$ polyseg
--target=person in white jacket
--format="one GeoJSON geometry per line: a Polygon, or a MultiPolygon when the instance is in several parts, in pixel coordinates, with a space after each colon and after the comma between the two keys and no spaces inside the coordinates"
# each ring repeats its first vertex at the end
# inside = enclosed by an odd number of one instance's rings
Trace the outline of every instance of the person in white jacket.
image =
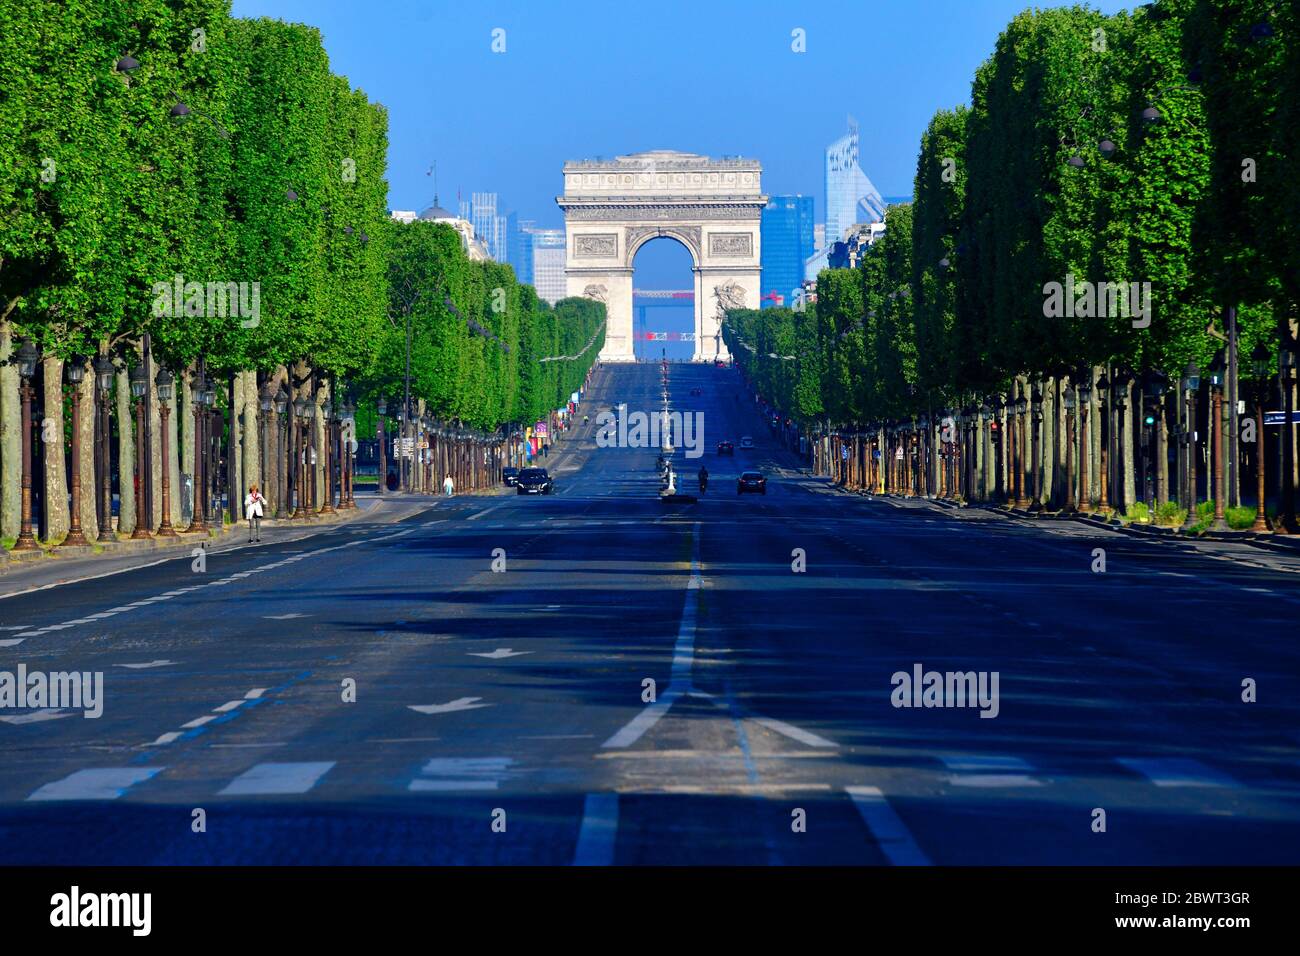
{"type": "Polygon", "coordinates": [[[244,507],[249,526],[249,542],[260,541],[260,521],[263,516],[263,505],[265,500],[255,483],[250,488],[244,502],[244,507]]]}
{"type": "Polygon", "coordinates": [[[443,484],[444,494],[449,497],[454,495],[454,482],[450,473],[448,473],[443,484]]]}

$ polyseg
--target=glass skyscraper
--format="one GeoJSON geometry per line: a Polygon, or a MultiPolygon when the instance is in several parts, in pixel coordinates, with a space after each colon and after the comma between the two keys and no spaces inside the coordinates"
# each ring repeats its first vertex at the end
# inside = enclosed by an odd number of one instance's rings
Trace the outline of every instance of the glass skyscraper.
{"type": "Polygon", "coordinates": [[[567,284],[565,272],[566,260],[566,235],[564,229],[534,229],[531,234],[533,242],[533,285],[539,297],[552,304],[567,296],[567,284]]]}
{"type": "Polygon", "coordinates": [[[856,224],[883,221],[886,205],[882,197],[859,165],[859,137],[857,123],[850,117],[848,133],[830,145],[825,151],[825,186],[827,206],[825,228],[825,243],[829,245],[844,239],[846,230],[856,224]]]}
{"type": "Polygon", "coordinates": [[[804,261],[814,253],[814,197],[798,195],[771,196],[761,215],[761,307],[766,308],[792,304],[794,290],[799,288],[804,277],[804,261]]]}
{"type": "Polygon", "coordinates": [[[521,220],[516,213],[511,212],[507,218],[507,228],[509,240],[509,249],[508,262],[513,267],[517,280],[522,284],[534,285],[533,232],[536,224],[534,220],[521,220]]]}

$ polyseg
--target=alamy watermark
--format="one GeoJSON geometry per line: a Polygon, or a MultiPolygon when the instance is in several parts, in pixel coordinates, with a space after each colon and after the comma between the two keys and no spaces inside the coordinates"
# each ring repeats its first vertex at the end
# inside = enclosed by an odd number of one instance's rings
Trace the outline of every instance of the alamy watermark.
{"type": "Polygon", "coordinates": [[[1044,296],[1043,315],[1048,318],[1130,318],[1134,329],[1144,329],[1150,326],[1152,291],[1150,282],[1125,283],[1078,281],[1073,273],[1068,273],[1064,284],[1053,281],[1045,283],[1043,287],[1044,296]]]}
{"type": "Polygon", "coordinates": [[[950,672],[924,671],[922,663],[914,663],[911,673],[899,671],[890,676],[893,687],[891,703],[894,708],[954,708],[979,707],[981,718],[996,718],[1000,710],[999,684],[1000,674],[996,671],[960,671],[950,672]]]}
{"type": "Polygon", "coordinates": [[[84,710],[83,716],[88,719],[97,719],[103,714],[103,672],[56,672],[28,671],[26,664],[18,664],[16,672],[0,671],[0,709],[61,709],[84,710]]]}
{"type": "Polygon", "coordinates": [[[183,275],[177,273],[171,282],[157,282],[151,287],[154,298],[152,309],[154,316],[160,318],[204,317],[213,318],[238,317],[242,328],[257,328],[260,324],[260,282],[186,282],[183,275]]]}
{"type": "Polygon", "coordinates": [[[619,415],[607,410],[599,413],[596,420],[597,427],[596,442],[599,448],[661,448],[671,445],[685,449],[688,460],[703,456],[704,432],[704,412],[627,412],[627,405],[619,405],[619,415]]]}

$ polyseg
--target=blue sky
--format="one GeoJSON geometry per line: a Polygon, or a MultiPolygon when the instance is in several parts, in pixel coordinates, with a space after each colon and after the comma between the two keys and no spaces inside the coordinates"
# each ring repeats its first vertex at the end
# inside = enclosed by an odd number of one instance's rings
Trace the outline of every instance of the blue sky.
{"type": "MultiPolygon", "coordinates": [[[[515,0],[508,2],[417,0],[233,0],[234,14],[309,23],[321,29],[333,68],[387,107],[390,115],[389,206],[421,210],[434,199],[434,182],[427,172],[436,159],[440,202],[454,211],[457,192],[496,191],[505,207],[548,227],[563,225],[556,203],[563,161],[665,148],[716,155],[741,155],[762,161],[764,192],[812,194],[823,216],[823,147],[843,133],[850,113],[860,124],[862,166],[884,196],[910,194],[919,137],[936,109],[968,102],[971,78],[1008,20],[1031,4],[1021,0],[878,0],[844,3],[772,0],[515,0]],[[492,53],[492,30],[505,29],[505,53],[492,53]],[[805,30],[807,52],[793,53],[791,33],[805,30]]],[[[643,283],[639,287],[681,287],[679,277],[643,283]]],[[[656,261],[669,241],[657,241],[644,248],[656,261]]],[[[1109,13],[1130,5],[1104,0],[1092,4],[1109,13]]]]}

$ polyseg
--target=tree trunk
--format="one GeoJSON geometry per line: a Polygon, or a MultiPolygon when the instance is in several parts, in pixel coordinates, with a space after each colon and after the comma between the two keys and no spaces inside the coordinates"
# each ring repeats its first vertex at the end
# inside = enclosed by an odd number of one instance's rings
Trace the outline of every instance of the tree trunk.
{"type": "Polygon", "coordinates": [[[55,357],[46,357],[42,359],[43,375],[43,390],[42,417],[37,428],[40,435],[44,470],[44,485],[42,498],[43,514],[42,528],[46,542],[61,541],[69,529],[69,515],[67,469],[67,457],[64,436],[63,389],[62,381],[63,361],[55,357]]]}
{"type": "MultiPolygon", "coordinates": [[[[182,426],[180,419],[182,412],[178,400],[179,392],[174,385],[173,396],[169,403],[168,438],[169,460],[167,464],[170,487],[170,518],[174,528],[182,528],[181,503],[181,474],[180,457],[181,453],[179,441],[182,426]]],[[[183,376],[176,376],[178,385],[183,376]]]]}
{"type": "Polygon", "coordinates": [[[80,427],[80,479],[81,489],[79,510],[83,532],[88,540],[94,541],[98,534],[98,523],[96,501],[98,490],[95,480],[95,423],[97,407],[94,368],[90,368],[79,387],[80,427]]]}
{"type": "Polygon", "coordinates": [[[242,373],[244,399],[241,434],[242,438],[242,453],[241,461],[243,481],[235,487],[239,493],[237,497],[242,503],[242,495],[250,485],[257,484],[265,496],[267,490],[260,488],[263,483],[261,476],[261,429],[259,428],[260,398],[257,387],[256,372],[251,371],[242,373]]]}
{"type": "Polygon", "coordinates": [[[193,366],[178,377],[180,406],[176,415],[178,428],[182,436],[178,446],[178,453],[180,457],[180,471],[189,478],[190,486],[188,495],[179,485],[176,495],[178,507],[184,505],[192,520],[197,492],[195,487],[196,473],[195,427],[194,412],[194,398],[192,384],[193,366]]]}
{"type": "Polygon", "coordinates": [[[1123,479],[1123,503],[1122,510],[1137,500],[1136,491],[1136,480],[1134,428],[1135,414],[1134,402],[1135,396],[1134,384],[1130,381],[1125,388],[1126,401],[1121,420],[1122,437],[1123,479]]]}
{"type": "Polygon", "coordinates": [[[12,326],[6,321],[0,321],[0,538],[16,538],[20,532],[21,512],[21,412],[18,368],[7,363],[14,348],[12,326]]]}
{"type": "Polygon", "coordinates": [[[136,499],[134,485],[135,447],[135,424],[131,407],[132,403],[128,373],[123,367],[117,371],[115,392],[117,407],[119,454],[119,533],[131,534],[136,528],[136,499]]]}

